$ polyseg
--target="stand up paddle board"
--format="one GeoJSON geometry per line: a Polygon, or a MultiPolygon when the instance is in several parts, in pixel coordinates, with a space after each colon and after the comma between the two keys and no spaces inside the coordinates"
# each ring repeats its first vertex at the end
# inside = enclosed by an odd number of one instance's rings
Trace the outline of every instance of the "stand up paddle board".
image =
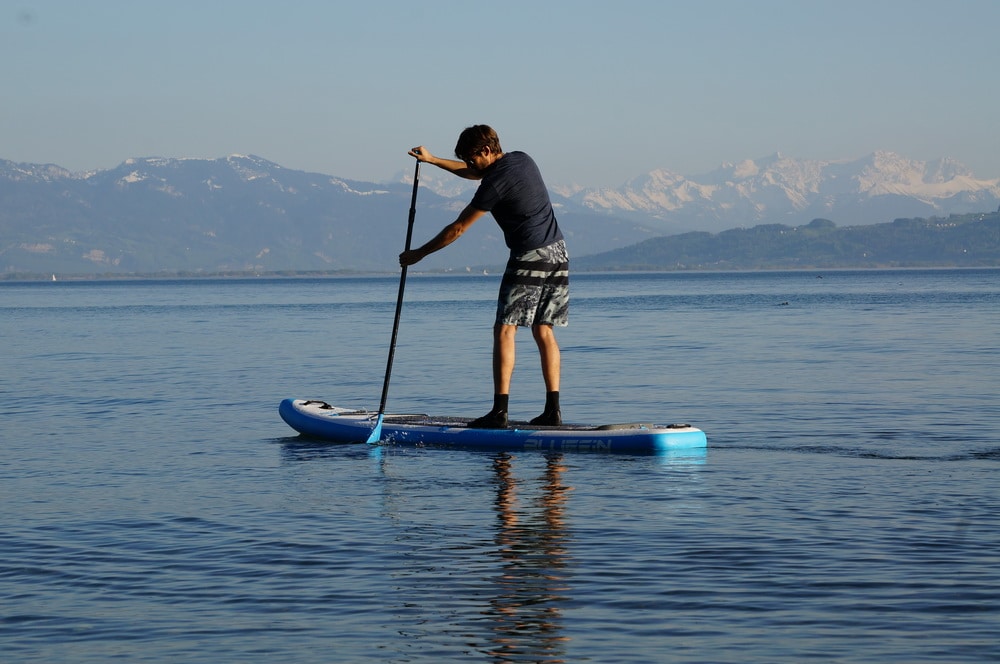
{"type": "MultiPolygon", "coordinates": [[[[480,429],[467,427],[470,418],[450,417],[436,417],[420,414],[385,414],[379,442],[387,444],[435,446],[505,450],[529,450],[628,453],[656,453],[705,448],[708,442],[704,432],[687,424],[656,425],[644,423],[593,425],[564,424],[556,427],[532,425],[526,422],[511,422],[506,429],[480,429]]],[[[378,413],[335,407],[320,400],[288,399],[281,401],[279,412],[283,420],[296,431],[306,436],[332,442],[345,443],[366,442],[376,423],[378,413]]]]}

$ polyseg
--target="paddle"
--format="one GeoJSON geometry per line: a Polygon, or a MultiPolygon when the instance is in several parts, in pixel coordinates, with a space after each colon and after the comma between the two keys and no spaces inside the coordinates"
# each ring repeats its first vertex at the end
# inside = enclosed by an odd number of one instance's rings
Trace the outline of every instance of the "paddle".
{"type": "MultiPolygon", "coordinates": [[[[380,440],[386,405],[389,385],[403,301],[407,270],[407,266],[402,266],[394,320],[380,405],[376,422],[374,427],[366,442],[371,445],[380,440]]],[[[405,244],[405,250],[410,250],[412,234],[415,217],[420,163],[417,159],[415,168],[405,244]]]]}

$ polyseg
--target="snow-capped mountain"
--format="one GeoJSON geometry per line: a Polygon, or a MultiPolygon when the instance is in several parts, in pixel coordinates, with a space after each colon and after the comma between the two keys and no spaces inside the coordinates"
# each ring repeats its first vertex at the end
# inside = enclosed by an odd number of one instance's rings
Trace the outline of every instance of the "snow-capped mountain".
{"type": "MultiPolygon", "coordinates": [[[[111,169],[76,174],[54,165],[22,164],[0,160],[0,272],[59,272],[63,273],[362,270],[391,271],[398,269],[397,256],[404,244],[412,182],[374,184],[290,169],[253,155],[233,155],[217,159],[134,157],[111,169]]],[[[627,221],[561,206],[560,211],[568,214],[566,231],[580,254],[630,244],[650,237],[651,230],[633,221],[627,221]]],[[[474,271],[503,264],[507,257],[502,235],[494,223],[479,223],[455,247],[422,261],[421,269],[467,269],[474,271]]],[[[466,199],[440,196],[421,185],[413,244],[423,243],[454,218],[466,199]]]]}
{"type": "Polygon", "coordinates": [[[816,217],[830,218],[840,225],[878,223],[901,217],[945,215],[995,209],[1000,201],[1000,179],[978,180],[967,167],[952,159],[940,159],[928,162],[907,159],[891,152],[879,151],[860,159],[848,161],[823,161],[801,160],[779,154],[761,159],[722,164],[718,169],[701,176],[686,176],[660,169],[632,179],[619,188],[574,190],[555,188],[573,201],[592,210],[613,214],[641,214],[660,220],[663,224],[680,229],[715,231],[764,223],[806,223],[816,217]]]}

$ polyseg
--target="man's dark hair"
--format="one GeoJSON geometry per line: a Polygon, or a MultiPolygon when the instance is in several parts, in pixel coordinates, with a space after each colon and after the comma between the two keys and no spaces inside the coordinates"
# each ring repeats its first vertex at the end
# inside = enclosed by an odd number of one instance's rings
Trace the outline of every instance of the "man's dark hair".
{"type": "Polygon", "coordinates": [[[474,125],[463,130],[458,139],[455,149],[456,156],[463,161],[478,153],[488,146],[493,154],[501,154],[502,150],[497,133],[489,125],[474,125]]]}

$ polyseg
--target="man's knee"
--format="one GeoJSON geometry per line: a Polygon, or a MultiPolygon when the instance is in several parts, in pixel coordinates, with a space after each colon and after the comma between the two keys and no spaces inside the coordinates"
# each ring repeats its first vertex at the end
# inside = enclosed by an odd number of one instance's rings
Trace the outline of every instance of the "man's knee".
{"type": "Polygon", "coordinates": [[[552,342],[555,338],[553,326],[549,324],[537,324],[532,326],[532,333],[537,342],[552,342]]]}
{"type": "Polygon", "coordinates": [[[497,338],[513,338],[516,334],[518,326],[499,323],[494,324],[494,336],[497,338]]]}

